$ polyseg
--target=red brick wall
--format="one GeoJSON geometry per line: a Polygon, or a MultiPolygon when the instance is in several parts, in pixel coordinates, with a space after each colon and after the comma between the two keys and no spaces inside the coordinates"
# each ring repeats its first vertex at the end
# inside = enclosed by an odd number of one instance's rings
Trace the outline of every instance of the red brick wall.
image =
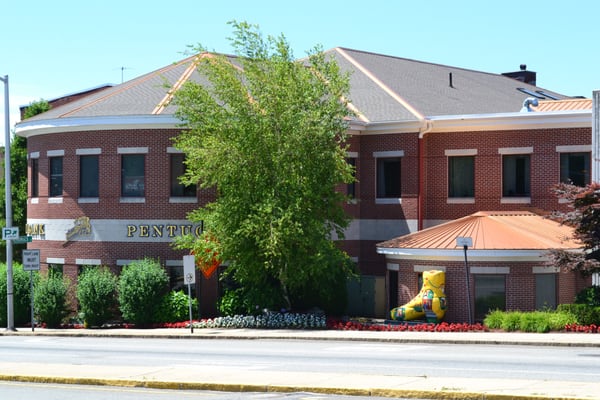
{"type": "Polygon", "coordinates": [[[507,210],[530,208],[542,209],[547,211],[564,208],[550,192],[551,186],[559,182],[559,155],[556,151],[556,146],[571,145],[591,145],[591,128],[572,128],[570,129],[543,129],[524,131],[516,131],[432,133],[426,135],[424,144],[426,151],[425,213],[424,218],[434,220],[449,220],[459,218],[478,211],[507,210]],[[498,154],[498,149],[508,147],[533,147],[531,158],[531,204],[501,204],[502,190],[502,155],[498,154]],[[448,167],[447,157],[444,152],[447,149],[477,149],[475,160],[475,204],[447,204],[447,185],[448,167]]]}

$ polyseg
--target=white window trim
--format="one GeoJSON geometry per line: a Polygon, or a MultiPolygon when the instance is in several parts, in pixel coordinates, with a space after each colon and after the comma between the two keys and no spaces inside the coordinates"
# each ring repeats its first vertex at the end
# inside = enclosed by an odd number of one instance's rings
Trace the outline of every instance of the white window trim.
{"type": "Polygon", "coordinates": [[[29,154],[29,158],[32,159],[39,159],[40,157],[40,152],[38,151],[34,152],[32,152],[29,154]]]}
{"type": "Polygon", "coordinates": [[[46,263],[49,264],[65,264],[65,259],[63,258],[48,257],[47,259],[46,257],[46,263]]]}
{"type": "Polygon", "coordinates": [[[514,147],[502,148],[498,148],[498,154],[505,155],[512,155],[527,154],[531,154],[534,152],[534,148],[532,146],[530,147],[514,147]]]}
{"type": "Polygon", "coordinates": [[[376,158],[387,158],[400,157],[404,157],[404,150],[397,150],[395,151],[383,151],[373,152],[373,157],[376,158]]]}
{"type": "Polygon", "coordinates": [[[557,266],[539,266],[535,267],[532,267],[532,273],[535,274],[555,274],[560,272],[560,268],[557,266]]]}
{"type": "Polygon", "coordinates": [[[426,271],[436,270],[439,271],[446,272],[446,266],[439,266],[419,265],[414,265],[413,267],[413,271],[418,273],[422,273],[426,271]]]}
{"type": "Polygon", "coordinates": [[[120,154],[147,154],[148,152],[148,147],[120,147],[118,148],[117,149],[117,153],[120,154]]]}
{"type": "Polygon", "coordinates": [[[80,149],[76,149],[76,155],[100,155],[102,152],[101,148],[84,148],[80,149]]]}
{"type": "Polygon", "coordinates": [[[64,150],[48,150],[46,153],[47,157],[55,157],[64,156],[65,152],[64,150]]]}
{"type": "Polygon", "coordinates": [[[99,198],[97,197],[82,197],[78,198],[78,203],[99,203],[99,198]]]}
{"type": "Polygon", "coordinates": [[[358,152],[347,152],[346,155],[347,158],[358,158],[358,152]]]}
{"type": "Polygon", "coordinates": [[[97,265],[101,265],[101,260],[99,259],[80,259],[76,258],[75,260],[75,264],[80,266],[97,265]]]}
{"type": "Polygon", "coordinates": [[[470,267],[470,274],[483,274],[506,275],[510,274],[510,267],[490,267],[472,266],[474,267],[470,267]]]}
{"type": "Polygon", "coordinates": [[[473,197],[448,197],[446,202],[448,203],[446,204],[475,204],[475,198],[473,197]]]}
{"type": "Polygon", "coordinates": [[[475,156],[479,153],[477,149],[446,149],[445,151],[445,155],[449,157],[462,156],[475,156]]]}
{"type": "Polygon", "coordinates": [[[501,204],[531,204],[531,197],[502,197],[500,201],[501,204]]]}
{"type": "Polygon", "coordinates": [[[590,145],[564,145],[562,146],[556,146],[556,152],[561,153],[578,153],[591,152],[592,150],[592,146],[590,145]]]}
{"type": "Polygon", "coordinates": [[[167,147],[166,152],[169,154],[184,154],[184,152],[174,147],[167,147]]]}
{"type": "Polygon", "coordinates": [[[145,203],[145,197],[140,197],[120,197],[120,203],[145,203]]]}
{"type": "Polygon", "coordinates": [[[197,196],[191,196],[183,197],[185,196],[179,197],[175,196],[174,198],[173,196],[169,198],[169,203],[179,204],[190,203],[197,203],[197,196]]]}

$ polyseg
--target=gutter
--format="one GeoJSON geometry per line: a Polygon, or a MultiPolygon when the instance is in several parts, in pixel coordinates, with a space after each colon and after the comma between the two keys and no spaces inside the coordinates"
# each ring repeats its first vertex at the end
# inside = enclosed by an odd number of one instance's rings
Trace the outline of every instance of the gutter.
{"type": "Polygon", "coordinates": [[[423,210],[424,206],[425,168],[425,164],[424,155],[425,153],[423,140],[426,134],[433,130],[433,122],[427,118],[421,119],[422,125],[419,130],[418,150],[418,164],[419,162],[418,171],[418,190],[417,213],[417,228],[419,231],[423,229],[424,212],[423,210]]]}

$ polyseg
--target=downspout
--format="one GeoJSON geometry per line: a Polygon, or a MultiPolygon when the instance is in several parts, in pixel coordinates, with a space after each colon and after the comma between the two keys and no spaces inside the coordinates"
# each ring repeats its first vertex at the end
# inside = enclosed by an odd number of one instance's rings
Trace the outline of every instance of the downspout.
{"type": "Polygon", "coordinates": [[[423,229],[424,199],[425,173],[425,158],[424,156],[425,152],[424,139],[425,135],[433,129],[433,122],[428,119],[422,119],[422,125],[419,130],[418,143],[418,192],[417,215],[417,220],[418,226],[417,228],[419,231],[423,229]]]}

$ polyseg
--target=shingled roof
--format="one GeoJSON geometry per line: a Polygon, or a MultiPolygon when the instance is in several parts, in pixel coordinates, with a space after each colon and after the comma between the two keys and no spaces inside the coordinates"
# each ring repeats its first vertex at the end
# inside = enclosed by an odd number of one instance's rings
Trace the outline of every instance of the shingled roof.
{"type": "MultiPolygon", "coordinates": [[[[531,91],[542,90],[558,100],[569,97],[548,90],[539,88],[499,74],[483,72],[344,48],[335,48],[325,52],[337,60],[342,70],[350,73],[351,88],[350,99],[364,122],[411,121],[434,116],[518,112],[528,95],[518,89],[524,87],[531,91]]],[[[31,118],[26,122],[53,119],[134,116],[173,115],[175,111],[174,105],[168,105],[169,87],[177,89],[179,85],[188,80],[203,82],[203,78],[194,69],[193,56],[118,85],[110,87],[31,118]]],[[[229,56],[234,63],[235,57],[229,56]]]]}

